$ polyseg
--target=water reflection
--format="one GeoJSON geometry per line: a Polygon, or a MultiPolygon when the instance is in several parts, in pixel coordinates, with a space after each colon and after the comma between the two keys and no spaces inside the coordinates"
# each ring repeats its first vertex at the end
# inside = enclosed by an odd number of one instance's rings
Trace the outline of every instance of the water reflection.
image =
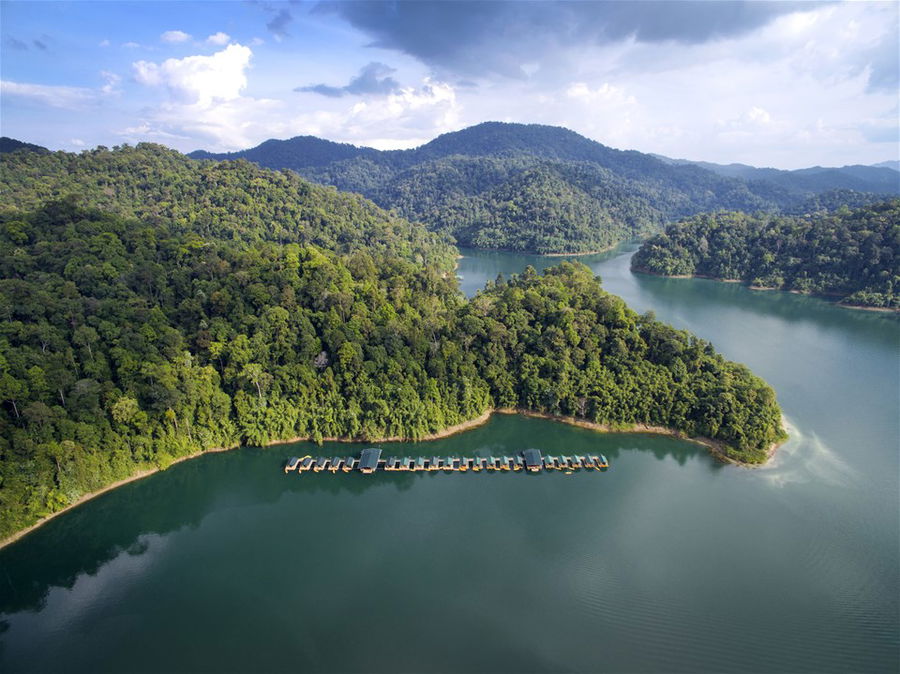
{"type": "MultiPolygon", "coordinates": [[[[276,503],[288,494],[309,495],[319,493],[358,496],[371,489],[390,487],[399,494],[409,492],[418,481],[453,479],[502,479],[504,474],[481,473],[448,475],[442,472],[397,472],[366,475],[355,473],[282,473],[281,465],[291,455],[342,456],[358,454],[360,445],[329,443],[320,448],[309,442],[265,448],[249,448],[199,457],[102,495],[53,520],[0,552],[0,582],[7,587],[0,595],[0,614],[42,609],[50,587],[72,588],[81,575],[97,575],[104,565],[123,554],[140,557],[149,549],[148,536],[164,536],[177,531],[197,529],[211,512],[276,503]]],[[[602,434],[552,421],[497,414],[486,425],[452,437],[430,442],[380,444],[386,456],[503,456],[523,450],[523,442],[553,456],[602,452],[610,461],[614,472],[616,461],[627,452],[649,453],[659,461],[671,458],[680,465],[701,456],[711,473],[723,467],[700,445],[661,436],[638,434],[602,434]]],[[[531,475],[516,472],[515,479],[562,479],[561,473],[531,475]]]]}

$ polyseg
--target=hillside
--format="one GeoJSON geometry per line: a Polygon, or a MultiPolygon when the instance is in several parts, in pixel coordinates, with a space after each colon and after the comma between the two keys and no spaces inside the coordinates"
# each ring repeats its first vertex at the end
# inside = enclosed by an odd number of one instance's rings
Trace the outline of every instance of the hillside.
{"type": "Polygon", "coordinates": [[[102,147],[77,154],[62,152],[45,153],[17,152],[0,156],[0,187],[7,198],[6,204],[25,210],[40,207],[44,202],[74,196],[82,203],[126,217],[165,223],[179,234],[192,233],[206,237],[261,242],[311,244],[342,252],[351,252],[364,247],[428,263],[445,272],[452,270],[454,250],[445,240],[422,227],[387,213],[360,196],[309,183],[292,172],[271,172],[246,161],[224,162],[197,162],[163,146],[145,143],[134,147],[124,146],[111,150],[102,147]]]}
{"type": "Polygon", "coordinates": [[[44,153],[49,152],[48,148],[18,140],[4,136],[0,138],[0,154],[3,154],[22,150],[26,151],[44,153]]]}
{"type": "Polygon", "coordinates": [[[760,216],[724,212],[701,215],[668,227],[664,232],[647,240],[632,259],[632,269],[664,275],[700,275],[718,279],[741,280],[756,287],[789,290],[831,296],[848,305],[900,309],[900,199],[852,210],[846,209],[830,214],[818,214],[806,217],[760,216]]]}
{"type": "Polygon", "coordinates": [[[459,131],[445,134],[413,150],[381,151],[330,142],[307,136],[283,141],[271,140],[249,150],[219,156],[200,151],[189,156],[200,159],[244,158],[270,168],[289,168],[314,181],[363,194],[385,208],[395,208],[403,217],[422,221],[433,230],[451,233],[462,245],[549,253],[590,251],[657,230],[671,220],[715,209],[774,212],[802,208],[812,197],[832,189],[896,192],[887,178],[891,170],[869,167],[870,173],[842,176],[840,181],[827,176],[799,175],[791,182],[721,174],[708,168],[637,152],[615,150],[561,127],[488,122],[459,131]],[[542,200],[547,208],[534,208],[535,199],[542,200]]]}

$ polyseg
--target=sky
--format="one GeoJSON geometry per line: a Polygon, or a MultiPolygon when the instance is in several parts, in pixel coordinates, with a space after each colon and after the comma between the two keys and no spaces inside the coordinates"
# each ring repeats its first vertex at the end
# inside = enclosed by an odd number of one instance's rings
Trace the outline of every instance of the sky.
{"type": "Polygon", "coordinates": [[[141,1],[20,2],[1,0],[0,15],[0,134],[65,151],[150,141],[182,150],[230,151],[253,146],[267,139],[309,135],[383,149],[415,147],[445,133],[490,120],[564,126],[609,146],[695,160],[792,168],[874,163],[900,158],[898,2],[762,2],[644,0],[639,2],[429,2],[141,1]]]}

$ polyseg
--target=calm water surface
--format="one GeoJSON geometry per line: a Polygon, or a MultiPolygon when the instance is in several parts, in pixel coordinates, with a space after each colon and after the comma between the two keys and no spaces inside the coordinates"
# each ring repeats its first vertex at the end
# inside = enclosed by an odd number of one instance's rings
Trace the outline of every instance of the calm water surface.
{"type": "MultiPolygon", "coordinates": [[[[628,270],[631,246],[583,260],[632,306],[710,340],[727,357],[747,363],[775,387],[793,435],[772,465],[755,471],[722,466],[693,444],[652,436],[598,434],[545,421],[499,416],[475,431],[433,443],[385,445],[388,453],[491,455],[537,447],[549,453],[604,452],[613,466],[606,474],[515,474],[283,475],[280,462],[297,452],[338,453],[357,451],[353,446],[286,446],[205,456],[99,497],[0,552],[0,672],[219,671],[592,672],[753,672],[898,671],[899,522],[900,324],[895,316],[846,310],[815,299],[699,280],[674,280],[632,275],[628,270]]],[[[465,250],[459,272],[467,295],[497,276],[560,260],[465,250]]]]}

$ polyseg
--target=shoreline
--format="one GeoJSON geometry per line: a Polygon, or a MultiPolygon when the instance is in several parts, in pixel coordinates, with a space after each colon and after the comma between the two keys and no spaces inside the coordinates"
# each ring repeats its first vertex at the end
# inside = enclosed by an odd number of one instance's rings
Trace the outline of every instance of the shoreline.
{"type": "Polygon", "coordinates": [[[739,283],[751,290],[758,291],[778,291],[822,299],[835,306],[842,307],[848,309],[889,313],[900,313],[900,308],[866,306],[841,303],[839,294],[829,293],[818,293],[806,292],[794,289],[786,289],[753,285],[738,279],[725,279],[699,274],[687,274],[671,275],[658,273],[642,268],[632,268],[632,272],[639,273],[662,278],[683,279],[699,278],[724,283],[739,283]]]}
{"type": "MultiPolygon", "coordinates": [[[[125,485],[145,478],[168,469],[176,464],[208,454],[232,451],[246,445],[237,444],[229,447],[215,447],[176,458],[164,468],[146,468],[93,492],[86,493],[69,505],[42,518],[30,526],[11,535],[0,542],[0,550],[11,544],[55,518],[103,494],[125,485]]],[[[476,418],[448,427],[441,431],[427,435],[415,442],[442,439],[484,424],[489,420],[493,410],[488,410],[476,418]]],[[[323,437],[322,442],[344,443],[353,444],[410,441],[410,439],[395,436],[375,439],[323,437]]],[[[267,447],[313,441],[310,437],[295,437],[289,439],[285,439],[268,442],[262,447],[267,447]]]]}
{"type": "Polygon", "coordinates": [[[614,244],[602,249],[583,252],[578,252],[538,253],[535,254],[545,257],[571,257],[595,255],[611,251],[621,244],[614,244]]]}
{"type": "MultiPolygon", "coordinates": [[[[724,451],[722,443],[711,438],[703,437],[690,437],[680,431],[666,427],[648,425],[640,423],[629,424],[627,428],[618,428],[608,424],[592,422],[574,417],[569,417],[513,408],[499,408],[493,411],[502,414],[518,414],[523,416],[556,421],[577,427],[604,433],[639,434],[662,435],[690,442],[706,447],[717,460],[747,469],[761,468],[769,463],[777,450],[787,439],[774,443],[767,448],[765,461],[761,463],[746,463],[728,456],[724,451]]],[[[781,429],[787,432],[783,415],[781,421],[781,429]]]]}
{"type": "MultiPolygon", "coordinates": [[[[722,443],[710,438],[698,437],[689,437],[674,429],[637,423],[621,428],[576,418],[515,408],[492,408],[473,419],[468,420],[415,440],[396,436],[371,439],[340,437],[324,437],[321,442],[356,444],[398,442],[426,442],[446,438],[483,425],[488,422],[493,414],[519,415],[564,423],[568,425],[604,433],[639,434],[663,435],[705,446],[716,460],[745,468],[758,468],[766,465],[783,442],[771,444],[766,453],[766,460],[759,464],[749,464],[727,456],[722,448],[722,443]]],[[[103,494],[125,485],[145,478],[168,469],[176,464],[205,455],[235,450],[246,445],[234,445],[227,447],[217,447],[176,458],[163,469],[157,467],[144,469],[95,491],[83,495],[74,502],[0,541],[0,550],[8,546],[57,517],[103,494]]],[[[310,437],[295,437],[266,443],[263,447],[271,447],[311,441],[310,437]]],[[[782,417],[782,430],[785,421],[782,417]]]]}
{"type": "MultiPolygon", "coordinates": [[[[532,255],[538,257],[574,257],[594,255],[606,253],[627,242],[623,241],[601,249],[581,252],[563,252],[543,253],[527,250],[504,249],[490,248],[482,248],[470,246],[466,247],[469,250],[481,251],[489,253],[494,252],[507,253],[521,255],[532,255]]],[[[457,260],[467,256],[461,254],[457,256],[457,260]]]]}

